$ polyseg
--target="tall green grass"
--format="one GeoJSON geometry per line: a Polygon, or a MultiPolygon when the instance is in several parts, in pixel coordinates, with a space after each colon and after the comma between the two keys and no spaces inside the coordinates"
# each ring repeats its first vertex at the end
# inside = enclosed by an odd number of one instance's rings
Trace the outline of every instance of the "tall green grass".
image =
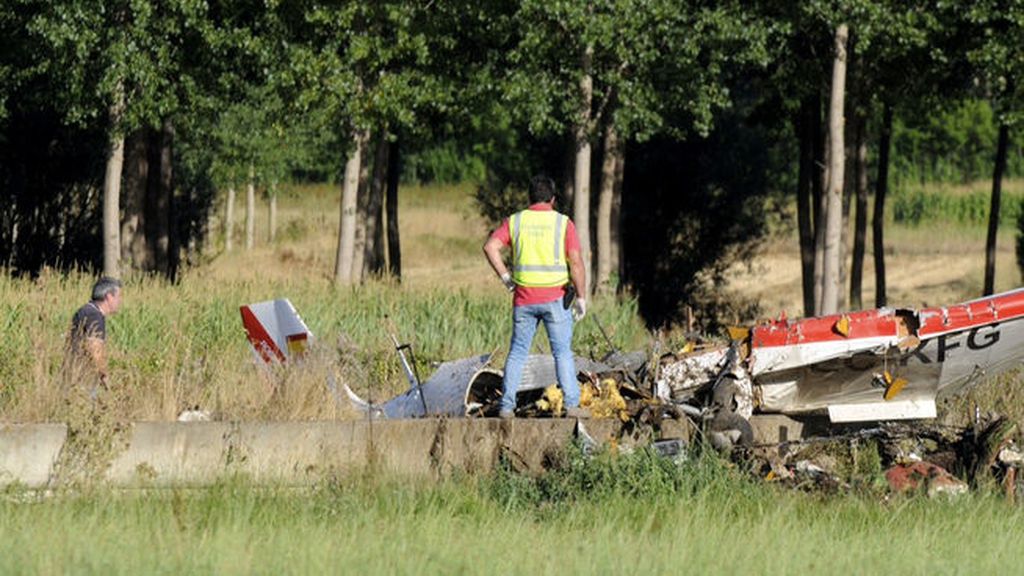
{"type": "MultiPolygon", "coordinates": [[[[175,286],[147,276],[127,279],[123,311],[108,320],[111,375],[116,401],[111,404],[127,419],[173,419],[182,409],[198,405],[228,418],[338,418],[325,386],[327,373],[346,367],[345,378],[354,389],[365,390],[370,384],[379,395],[401,391],[406,386],[388,335],[393,327],[399,340],[413,344],[420,376],[429,376],[436,362],[498,351],[495,362],[502,362],[510,334],[511,299],[501,290],[483,294],[458,288],[428,287],[413,289],[386,283],[372,283],[359,287],[338,290],[325,281],[274,279],[263,282],[211,282],[195,276],[175,286]],[[240,320],[239,305],[279,297],[289,297],[317,338],[317,352],[299,373],[266,373],[253,360],[240,320]],[[282,393],[295,392],[294,405],[280,406],[282,393]]],[[[60,420],[61,374],[67,330],[74,310],[86,301],[92,279],[88,274],[45,274],[35,281],[0,275],[0,324],[6,328],[0,343],[0,420],[60,420]]],[[[618,347],[642,348],[647,335],[637,315],[635,299],[600,299],[594,307],[618,347]]],[[[585,320],[576,330],[574,348],[578,354],[601,357],[610,350],[593,321],[585,320]]],[[[546,339],[537,337],[534,351],[547,352],[546,339]]]]}
{"type": "MultiPolygon", "coordinates": [[[[896,187],[890,199],[893,222],[909,226],[917,226],[929,223],[955,224],[961,226],[976,227],[985,226],[988,222],[991,204],[991,185],[980,182],[963,190],[957,190],[950,186],[934,185],[905,184],[896,187]]],[[[1024,200],[1024,188],[1019,181],[1008,181],[1004,186],[1000,206],[1000,226],[1014,226],[1019,217],[1024,200]]]]}
{"type": "Polygon", "coordinates": [[[541,574],[588,573],[789,573],[817,571],[832,573],[1013,573],[1024,541],[1024,510],[990,495],[974,494],[951,501],[857,496],[824,499],[751,481],[716,460],[697,459],[681,466],[667,465],[642,452],[617,459],[582,461],[541,490],[541,480],[517,476],[520,493],[510,489],[511,472],[504,478],[453,478],[429,485],[367,476],[300,490],[254,486],[237,479],[203,490],[71,494],[38,500],[11,491],[0,502],[0,573],[488,573],[541,574]]]}
{"type": "MultiPolygon", "coordinates": [[[[337,289],[330,282],[334,228],[337,187],[313,186],[293,191],[281,199],[282,223],[296,222],[294,239],[285,234],[277,243],[228,254],[211,254],[209,262],[185,272],[179,285],[148,276],[128,276],[123,311],[108,321],[113,400],[107,403],[119,419],[172,420],[182,409],[199,406],[226,419],[327,419],[347,417],[347,405],[337,405],[324,384],[328,374],[379,400],[407,387],[388,335],[389,317],[400,340],[414,345],[420,376],[429,376],[436,362],[497,351],[494,364],[501,365],[509,341],[511,304],[484,263],[479,248],[486,231],[472,216],[472,185],[407,187],[402,189],[403,246],[416,255],[405,260],[407,275],[402,285],[372,280],[359,287],[337,289]],[[238,312],[239,305],[278,297],[289,297],[317,337],[317,352],[299,370],[266,372],[257,366],[245,340],[238,312]],[[438,224],[438,215],[454,216],[456,224],[438,224]]],[[[0,277],[0,421],[65,420],[62,372],[66,334],[73,311],[85,301],[94,277],[84,272],[59,274],[44,270],[37,279],[0,277]]],[[[652,341],[638,316],[635,298],[594,298],[590,317],[577,326],[573,347],[578,354],[600,358],[611,348],[597,328],[599,318],[617,348],[644,349],[652,341]]],[[[899,224],[886,233],[903,250],[915,243],[942,250],[963,249],[960,237],[939,224],[912,227],[899,224]]],[[[947,188],[930,193],[977,204],[982,188],[947,188]]],[[[1024,196],[1020,181],[1007,182],[1006,202],[1024,196]]],[[[545,339],[538,335],[533,351],[541,353],[549,350],[545,339]]],[[[942,208],[933,217],[953,217],[942,208]]]]}

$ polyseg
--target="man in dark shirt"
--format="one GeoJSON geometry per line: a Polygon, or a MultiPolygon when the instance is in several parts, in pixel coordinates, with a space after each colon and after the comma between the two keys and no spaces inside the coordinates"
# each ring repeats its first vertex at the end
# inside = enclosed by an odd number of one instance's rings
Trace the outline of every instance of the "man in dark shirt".
{"type": "Polygon", "coordinates": [[[106,385],[108,374],[107,356],[105,347],[106,337],[106,317],[118,312],[122,301],[122,284],[119,280],[104,276],[93,285],[91,301],[79,308],[74,315],[71,323],[70,344],[73,355],[93,368],[99,379],[101,385],[106,385]]]}

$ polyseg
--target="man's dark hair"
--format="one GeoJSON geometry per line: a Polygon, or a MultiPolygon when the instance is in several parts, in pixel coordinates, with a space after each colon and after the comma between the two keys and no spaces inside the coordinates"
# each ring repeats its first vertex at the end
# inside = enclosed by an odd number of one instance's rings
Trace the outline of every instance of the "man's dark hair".
{"type": "Polygon", "coordinates": [[[554,198],[556,193],[554,181],[545,175],[537,175],[530,181],[529,196],[529,200],[531,204],[542,202],[549,202],[554,198]]]}
{"type": "Polygon", "coordinates": [[[122,283],[120,280],[110,277],[102,277],[93,285],[91,299],[94,301],[103,301],[108,294],[114,293],[122,288],[122,283]]]}

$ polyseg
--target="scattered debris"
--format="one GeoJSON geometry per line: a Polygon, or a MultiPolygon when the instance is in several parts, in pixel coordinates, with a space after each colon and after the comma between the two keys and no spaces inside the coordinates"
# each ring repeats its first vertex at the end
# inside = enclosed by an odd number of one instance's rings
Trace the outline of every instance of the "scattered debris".
{"type": "MultiPolygon", "coordinates": [[[[581,403],[594,419],[616,419],[636,430],[656,431],[641,439],[667,457],[686,456],[686,444],[657,436],[658,423],[670,418],[691,423],[697,440],[748,465],[759,477],[803,488],[839,489],[855,485],[886,486],[897,492],[925,489],[929,494],[959,494],[989,475],[1002,483],[1011,499],[1018,491],[1022,455],[1014,441],[1018,426],[999,417],[978,418],[971,428],[950,428],[924,422],[936,416],[936,401],[961,392],[984,377],[1019,365],[1024,354],[1024,288],[952,306],[917,309],[879,309],[794,320],[782,317],[749,327],[731,329],[728,343],[687,342],[681,349],[649,359],[645,352],[615,352],[600,362],[577,356],[576,365],[581,388],[581,403]],[[767,415],[795,419],[776,434],[757,430],[753,423],[767,415]]],[[[366,402],[345,385],[348,398],[357,409],[374,418],[493,417],[498,414],[502,391],[502,371],[490,365],[491,353],[443,363],[423,382],[406,368],[410,388],[382,404],[366,402]]],[[[312,336],[287,299],[242,306],[243,319],[256,356],[267,364],[301,356],[312,336]]],[[[516,417],[550,418],[563,416],[564,404],[551,355],[529,356],[517,397],[516,417]]],[[[595,450],[598,445],[580,422],[576,431],[585,450],[595,450]]],[[[332,392],[339,398],[339,387],[329,379],[332,392]]],[[[401,354],[409,347],[392,340],[401,354]]]]}
{"type": "Polygon", "coordinates": [[[183,410],[177,417],[177,422],[207,422],[212,420],[212,414],[208,411],[199,409],[197,406],[195,408],[183,410]]]}
{"type": "Polygon", "coordinates": [[[895,493],[917,491],[924,488],[929,497],[944,496],[956,496],[966,493],[968,489],[967,483],[957,478],[941,467],[931,463],[922,461],[909,464],[901,464],[894,466],[886,471],[885,476],[890,487],[895,493]]]}

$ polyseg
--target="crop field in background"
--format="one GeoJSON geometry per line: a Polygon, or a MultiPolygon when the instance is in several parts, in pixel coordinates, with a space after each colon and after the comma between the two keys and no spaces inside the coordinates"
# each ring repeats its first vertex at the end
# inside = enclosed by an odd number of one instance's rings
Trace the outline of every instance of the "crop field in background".
{"type": "MultiPolygon", "coordinates": [[[[205,489],[115,493],[96,488],[44,498],[12,488],[0,493],[0,573],[309,573],[313,572],[460,573],[789,573],[814,571],[868,573],[996,573],[1018,564],[1024,540],[1024,508],[1008,505],[993,486],[952,501],[886,496],[880,469],[865,470],[857,484],[837,494],[804,494],[750,478],[740,467],[699,455],[680,467],[641,451],[629,456],[585,461],[574,455],[567,469],[535,479],[500,470],[488,478],[454,477],[424,484],[374,474],[324,479],[317,487],[299,490],[250,485],[243,477],[205,489]]],[[[510,300],[487,266],[480,249],[487,232],[467,186],[402,188],[400,206],[404,272],[402,284],[375,281],[358,288],[338,289],[331,286],[339,190],[324,186],[298,189],[281,198],[277,241],[266,241],[266,211],[258,213],[256,248],[246,252],[239,225],[232,253],[223,253],[223,236],[214,234],[202,265],[189,270],[177,287],[153,278],[128,277],[123,312],[108,322],[112,369],[107,408],[117,420],[172,420],[184,408],[199,406],[224,419],[316,420],[356,418],[344,399],[338,403],[325,384],[329,372],[365,396],[382,400],[406,386],[387,336],[385,314],[415,349],[421,375],[430,373],[432,362],[495,351],[500,366],[509,335],[510,300]],[[292,370],[267,373],[255,366],[238,317],[239,305],[277,297],[289,297],[318,339],[308,362],[292,370]]],[[[61,383],[64,338],[72,312],[86,300],[92,276],[49,272],[36,279],[0,279],[0,422],[63,421],[69,410],[61,383]]],[[[895,221],[886,230],[892,303],[911,305],[951,303],[980,295],[984,225],[928,219],[912,225],[895,221]]],[[[760,297],[764,314],[799,316],[799,270],[794,231],[782,230],[766,242],[759,261],[737,268],[727,291],[760,297]]],[[[622,349],[648,349],[653,339],[637,316],[635,298],[596,298],[592,309],[622,349]]],[[[947,414],[964,414],[973,402],[1024,420],[1020,377],[1009,373],[946,407],[947,414]]],[[[1010,225],[1000,235],[998,291],[1019,285],[1010,225]]],[[[609,350],[592,321],[583,320],[574,338],[576,352],[599,357],[609,350]]],[[[873,304],[871,267],[865,270],[865,306],[873,304]]],[[[683,342],[679,333],[662,334],[669,347],[683,342]]],[[[547,350],[542,337],[534,349],[547,350]]]]}

